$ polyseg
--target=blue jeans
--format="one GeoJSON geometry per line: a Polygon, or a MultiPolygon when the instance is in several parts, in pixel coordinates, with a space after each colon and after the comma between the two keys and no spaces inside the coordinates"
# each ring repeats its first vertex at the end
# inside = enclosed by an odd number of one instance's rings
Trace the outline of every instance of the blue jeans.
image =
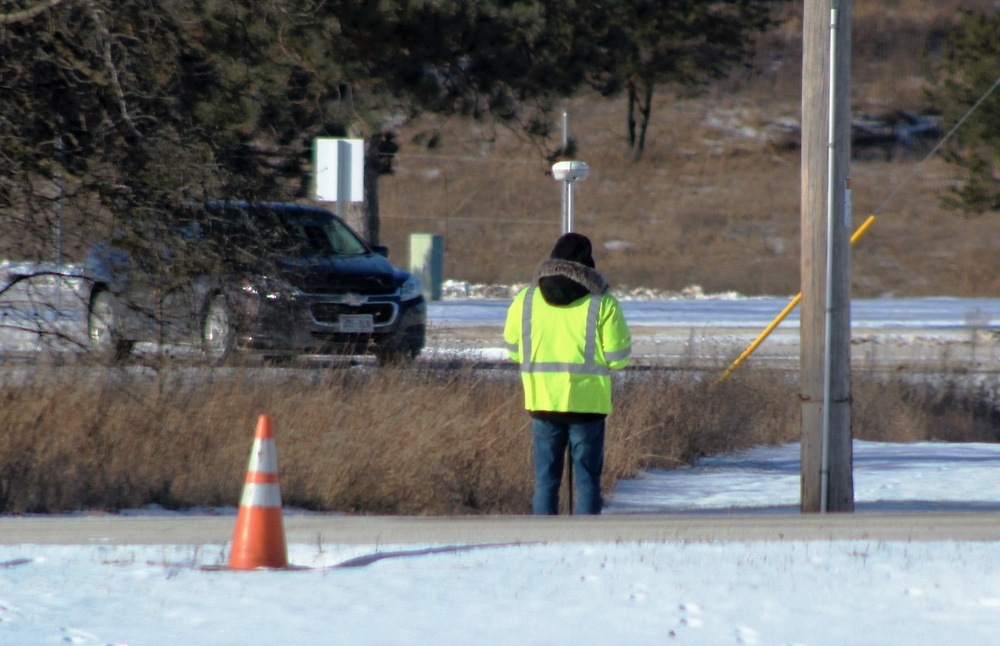
{"type": "Polygon", "coordinates": [[[533,514],[538,515],[558,515],[559,491],[563,474],[564,458],[568,443],[573,462],[577,493],[575,504],[575,515],[600,514],[602,504],[601,491],[601,476],[603,468],[604,453],[605,419],[583,423],[555,422],[531,418],[535,475],[535,488],[533,500],[533,514]]]}

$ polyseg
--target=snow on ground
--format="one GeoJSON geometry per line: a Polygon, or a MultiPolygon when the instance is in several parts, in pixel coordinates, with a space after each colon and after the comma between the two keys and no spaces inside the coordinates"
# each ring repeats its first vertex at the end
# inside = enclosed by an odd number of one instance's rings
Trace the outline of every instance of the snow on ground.
{"type": "MultiPolygon", "coordinates": [[[[230,572],[201,568],[226,562],[226,546],[0,546],[0,644],[121,644],[140,645],[213,644],[516,645],[545,644],[815,644],[995,644],[1000,633],[1000,544],[984,542],[850,541],[601,543],[540,544],[437,551],[419,556],[383,559],[362,567],[332,568],[354,557],[405,548],[383,545],[292,544],[289,548],[291,562],[316,568],[303,571],[230,572]]],[[[903,444],[855,443],[855,483],[859,514],[891,511],[1000,509],[1000,445],[903,444]]],[[[609,502],[608,513],[794,513],[799,483],[796,445],[769,447],[703,460],[691,468],[650,473],[636,481],[622,483],[609,502]]]]}
{"type": "MultiPolygon", "coordinates": [[[[856,512],[971,511],[1000,511],[1000,445],[927,443],[902,444],[856,441],[854,445],[854,483],[856,512]]],[[[779,447],[760,447],[733,454],[703,458],[693,467],[667,471],[650,471],[635,480],[621,482],[604,513],[729,513],[734,509],[742,512],[799,513],[799,445],[795,443],[779,447]]]]}

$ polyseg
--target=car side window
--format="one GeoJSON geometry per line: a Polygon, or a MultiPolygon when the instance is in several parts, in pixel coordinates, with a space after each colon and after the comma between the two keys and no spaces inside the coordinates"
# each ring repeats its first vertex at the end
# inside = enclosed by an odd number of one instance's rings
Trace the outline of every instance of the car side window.
{"type": "Polygon", "coordinates": [[[333,220],[325,228],[324,234],[328,237],[332,245],[334,253],[340,255],[358,255],[367,253],[368,249],[348,230],[337,221],[333,220]]]}
{"type": "Polygon", "coordinates": [[[354,236],[344,227],[336,221],[307,221],[296,222],[288,226],[286,230],[290,240],[282,250],[297,256],[306,256],[310,255],[329,256],[360,255],[369,252],[364,244],[354,236]]]}
{"type": "Polygon", "coordinates": [[[311,254],[322,255],[328,255],[335,250],[322,227],[315,225],[305,225],[299,228],[301,237],[303,238],[307,252],[311,254]]]}

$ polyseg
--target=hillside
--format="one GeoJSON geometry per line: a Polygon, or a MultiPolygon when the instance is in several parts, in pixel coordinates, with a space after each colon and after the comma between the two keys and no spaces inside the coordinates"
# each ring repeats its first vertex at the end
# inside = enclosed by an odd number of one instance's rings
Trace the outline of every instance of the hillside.
{"type": "MultiPolygon", "coordinates": [[[[791,295],[799,291],[799,152],[793,130],[800,119],[801,4],[785,9],[783,26],[759,40],[753,64],[695,97],[679,98],[665,87],[657,95],[644,159],[633,164],[625,147],[625,101],[582,95],[564,103],[579,150],[576,157],[590,164],[591,176],[574,190],[575,229],[594,238],[598,265],[614,284],[676,290],[698,284],[706,291],[734,290],[747,294],[791,295]]],[[[561,187],[546,174],[550,166],[542,150],[508,130],[466,120],[425,117],[401,127],[396,172],[381,182],[382,241],[391,247],[393,260],[406,264],[409,233],[441,233],[445,243],[445,277],[478,282],[516,282],[528,280],[537,262],[547,254],[561,227],[561,187]]],[[[1000,259],[994,251],[991,232],[998,213],[973,216],[942,207],[939,195],[958,178],[955,169],[927,155],[937,139],[906,146],[855,148],[851,171],[854,227],[874,213],[876,224],[854,248],[852,280],[854,296],[1000,296],[1000,259]]],[[[924,98],[926,60],[932,60],[945,34],[957,24],[959,8],[992,10],[993,1],[855,0],[853,25],[852,110],[855,116],[934,109],[924,98]]]]}

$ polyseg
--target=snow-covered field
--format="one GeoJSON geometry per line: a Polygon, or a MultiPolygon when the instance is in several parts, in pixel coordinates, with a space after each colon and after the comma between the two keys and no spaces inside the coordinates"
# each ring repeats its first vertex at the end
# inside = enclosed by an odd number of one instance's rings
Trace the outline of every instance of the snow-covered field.
{"type": "MultiPolygon", "coordinates": [[[[684,542],[564,543],[453,549],[382,559],[360,567],[334,567],[360,555],[414,550],[414,546],[332,544],[320,542],[289,545],[290,561],[312,568],[298,571],[230,572],[203,568],[227,562],[227,544],[193,546],[31,545],[0,546],[0,644],[34,645],[51,644],[211,645],[224,644],[511,644],[803,644],[841,646],[847,644],[995,644],[1000,633],[1000,545],[990,542],[905,542],[876,540],[753,542],[707,540],[684,542]]],[[[906,510],[1000,510],[1000,445],[901,444],[855,443],[857,515],[906,510]]],[[[609,501],[608,513],[797,513],[797,446],[765,447],[703,461],[689,469],[651,473],[637,481],[623,483],[609,501]]]]}

